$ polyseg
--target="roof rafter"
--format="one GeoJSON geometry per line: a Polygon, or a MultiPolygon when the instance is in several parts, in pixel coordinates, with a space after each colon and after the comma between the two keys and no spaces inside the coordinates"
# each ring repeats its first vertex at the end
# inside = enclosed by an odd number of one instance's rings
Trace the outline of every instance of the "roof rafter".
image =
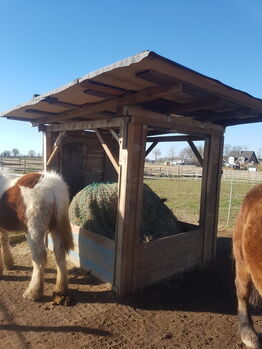
{"type": "Polygon", "coordinates": [[[175,93],[181,91],[181,83],[172,83],[171,85],[159,86],[155,86],[144,89],[126,96],[120,97],[115,98],[110,100],[104,101],[81,107],[79,109],[67,111],[56,115],[54,117],[50,117],[47,112],[47,116],[42,118],[36,123],[41,124],[55,122],[61,122],[78,117],[84,118],[89,117],[93,114],[108,110],[112,111],[117,111],[118,106],[140,103],[152,100],[153,99],[162,97],[168,94],[175,93]]]}

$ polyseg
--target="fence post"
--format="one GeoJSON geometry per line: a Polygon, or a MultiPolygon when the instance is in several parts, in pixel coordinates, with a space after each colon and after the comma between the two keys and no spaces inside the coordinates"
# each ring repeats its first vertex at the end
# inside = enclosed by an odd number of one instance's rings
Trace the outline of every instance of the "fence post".
{"type": "Polygon", "coordinates": [[[229,201],[228,210],[227,221],[226,225],[228,228],[229,224],[230,216],[231,212],[232,200],[233,186],[233,182],[234,172],[232,169],[231,174],[230,190],[229,197],[229,201]]]}
{"type": "Polygon", "coordinates": [[[24,156],[24,173],[26,173],[26,156],[24,156]]]}

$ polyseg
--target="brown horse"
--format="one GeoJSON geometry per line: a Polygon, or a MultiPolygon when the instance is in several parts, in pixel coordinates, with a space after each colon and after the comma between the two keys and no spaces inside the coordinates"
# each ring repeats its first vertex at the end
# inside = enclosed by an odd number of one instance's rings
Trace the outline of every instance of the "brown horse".
{"type": "Polygon", "coordinates": [[[243,201],[237,220],[233,235],[233,252],[235,260],[236,274],[235,282],[238,302],[238,311],[240,330],[241,341],[248,347],[258,349],[260,345],[258,337],[254,329],[251,317],[248,309],[251,295],[253,288],[258,292],[259,296],[262,296],[262,184],[259,184],[252,189],[246,196],[243,201]]]}
{"type": "Polygon", "coordinates": [[[60,294],[64,294],[67,288],[67,276],[65,256],[66,252],[73,248],[73,239],[68,214],[69,198],[67,186],[59,175],[53,172],[37,173],[32,173],[21,176],[15,175],[7,171],[0,171],[0,277],[3,272],[3,265],[8,269],[13,268],[13,259],[9,248],[7,231],[20,231],[25,232],[31,249],[33,265],[33,273],[29,286],[23,296],[28,299],[35,300],[39,299],[43,295],[44,272],[47,254],[45,244],[46,235],[50,232],[54,243],[54,251],[57,267],[57,276],[55,292],[60,294]]]}

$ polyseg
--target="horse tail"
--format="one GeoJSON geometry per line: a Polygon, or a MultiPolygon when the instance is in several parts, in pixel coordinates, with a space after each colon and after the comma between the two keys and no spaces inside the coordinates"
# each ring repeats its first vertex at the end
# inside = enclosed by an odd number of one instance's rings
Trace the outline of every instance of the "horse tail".
{"type": "Polygon", "coordinates": [[[253,307],[253,311],[257,310],[255,311],[261,312],[262,308],[262,300],[260,295],[258,291],[252,281],[252,288],[251,293],[249,298],[249,302],[252,307],[253,307]]]}
{"type": "Polygon", "coordinates": [[[69,220],[68,211],[68,207],[67,210],[61,211],[56,216],[54,228],[51,230],[55,230],[57,234],[59,234],[63,243],[64,248],[67,253],[74,248],[73,238],[72,234],[71,225],[69,220]]]}
{"type": "Polygon", "coordinates": [[[54,206],[53,215],[50,224],[49,230],[53,232],[58,236],[59,236],[62,242],[64,249],[67,253],[74,248],[73,238],[72,233],[68,210],[69,208],[69,195],[67,185],[59,175],[58,179],[59,183],[56,183],[56,187],[54,188],[53,195],[53,199],[54,206]]]}

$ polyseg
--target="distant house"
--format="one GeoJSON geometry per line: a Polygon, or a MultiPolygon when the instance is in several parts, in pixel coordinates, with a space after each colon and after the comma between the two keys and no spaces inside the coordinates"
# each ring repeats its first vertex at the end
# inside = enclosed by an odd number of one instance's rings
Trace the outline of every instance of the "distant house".
{"type": "Polygon", "coordinates": [[[259,162],[254,151],[231,151],[228,158],[228,165],[232,167],[239,168],[245,168],[250,166],[254,166],[258,164],[259,162]]]}

